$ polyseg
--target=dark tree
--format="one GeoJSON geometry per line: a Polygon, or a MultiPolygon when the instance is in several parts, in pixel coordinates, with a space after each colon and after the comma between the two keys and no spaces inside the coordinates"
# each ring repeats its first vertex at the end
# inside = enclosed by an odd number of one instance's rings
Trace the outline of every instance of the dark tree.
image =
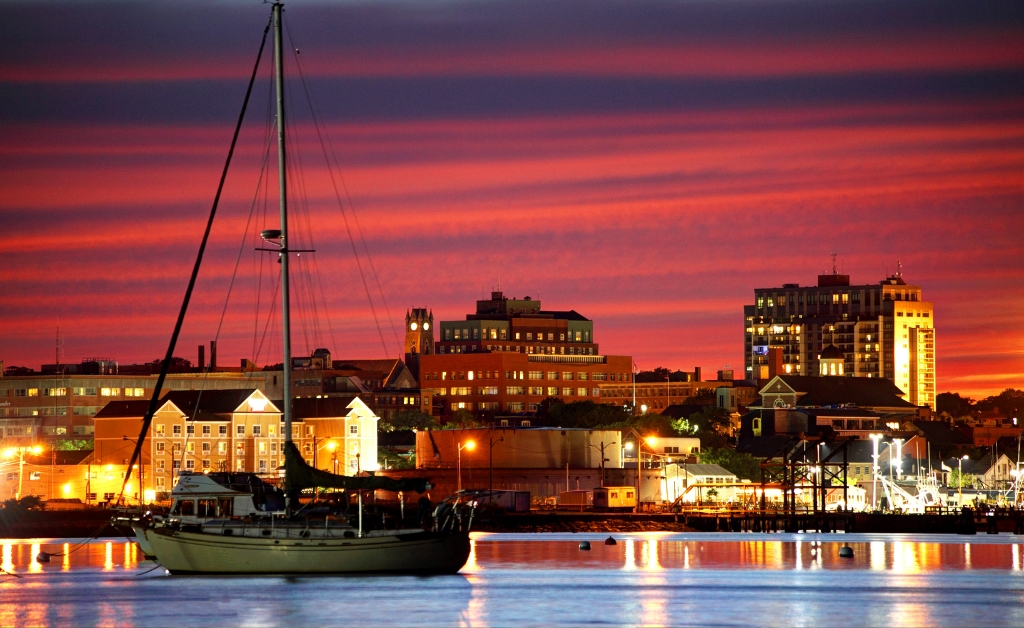
{"type": "MultiPolygon", "coordinates": [[[[170,361],[168,372],[173,373],[189,372],[192,368],[192,364],[189,360],[177,356],[173,356],[170,361]]],[[[152,362],[158,368],[162,366],[163,360],[161,359],[157,359],[152,362]]]]}
{"type": "Polygon", "coordinates": [[[959,393],[949,392],[946,392],[936,395],[936,409],[939,413],[944,412],[955,418],[968,416],[974,408],[974,400],[968,397],[963,397],[959,393]]]}
{"type": "Polygon", "coordinates": [[[386,420],[382,420],[380,426],[382,431],[403,431],[417,429],[436,429],[438,425],[437,419],[431,415],[417,410],[397,412],[392,418],[386,420]]]}

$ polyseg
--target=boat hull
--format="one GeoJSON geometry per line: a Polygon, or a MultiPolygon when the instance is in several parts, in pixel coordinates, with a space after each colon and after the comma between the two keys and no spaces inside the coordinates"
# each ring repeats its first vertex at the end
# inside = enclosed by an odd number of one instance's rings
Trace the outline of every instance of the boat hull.
{"type": "Polygon", "coordinates": [[[176,530],[169,528],[150,528],[144,531],[145,540],[153,550],[159,564],[173,574],[358,574],[381,573],[456,573],[465,565],[470,553],[469,533],[436,534],[429,532],[412,534],[340,539],[292,539],[240,537],[176,530]]]}

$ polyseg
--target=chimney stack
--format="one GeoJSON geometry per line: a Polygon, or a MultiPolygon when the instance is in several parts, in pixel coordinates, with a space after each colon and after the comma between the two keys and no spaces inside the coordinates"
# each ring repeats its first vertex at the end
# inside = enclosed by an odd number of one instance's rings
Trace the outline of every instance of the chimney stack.
{"type": "Polygon", "coordinates": [[[205,345],[198,345],[198,368],[201,373],[205,368],[205,345]]]}
{"type": "Polygon", "coordinates": [[[217,351],[216,340],[210,340],[210,370],[211,372],[215,370],[217,365],[217,351]]]}

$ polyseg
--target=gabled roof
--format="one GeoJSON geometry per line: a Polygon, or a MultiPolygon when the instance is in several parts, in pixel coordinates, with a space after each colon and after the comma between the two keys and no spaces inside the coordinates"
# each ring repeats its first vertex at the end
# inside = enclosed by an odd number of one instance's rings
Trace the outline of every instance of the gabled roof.
{"type": "Polygon", "coordinates": [[[346,371],[350,370],[359,371],[378,372],[386,375],[392,373],[402,361],[398,359],[357,359],[353,360],[333,360],[333,370],[339,370],[346,371]]]}
{"type": "MultiPolygon", "coordinates": [[[[231,415],[247,400],[255,395],[261,398],[265,398],[258,389],[196,390],[170,391],[159,402],[157,410],[161,410],[169,403],[193,420],[222,421],[229,419],[223,415],[231,415]],[[195,408],[198,402],[199,408],[195,408]]],[[[144,417],[149,407],[149,400],[118,401],[110,402],[96,414],[94,418],[104,419],[111,418],[137,418],[144,417]]],[[[269,412],[274,412],[275,408],[270,408],[269,412]]]]}
{"type": "Polygon", "coordinates": [[[574,310],[565,311],[543,310],[539,314],[545,315],[549,315],[556,319],[564,320],[583,321],[588,321],[590,320],[574,310]]]}
{"type": "MultiPolygon", "coordinates": [[[[119,418],[136,418],[145,416],[149,406],[150,400],[136,400],[126,401],[117,400],[109,402],[95,414],[94,419],[119,418]]],[[[161,401],[160,406],[164,405],[161,401]]]]}
{"type": "Polygon", "coordinates": [[[712,404],[674,404],[669,406],[661,412],[661,416],[677,419],[684,418],[688,418],[691,414],[700,413],[706,408],[715,406],[712,404]]]}
{"type": "Polygon", "coordinates": [[[695,476],[729,476],[736,477],[736,474],[724,468],[717,464],[702,463],[690,464],[678,465],[683,468],[685,473],[695,476]]]}
{"type": "MultiPolygon", "coordinates": [[[[353,395],[345,395],[319,398],[302,398],[293,400],[292,409],[292,417],[296,420],[311,418],[327,418],[346,417],[350,412],[349,406],[357,396],[353,395]]],[[[274,404],[281,408],[283,402],[274,400],[274,404]]]]}
{"type": "Polygon", "coordinates": [[[795,411],[814,417],[849,418],[879,418],[881,414],[861,408],[800,408],[795,411]]]}
{"type": "Polygon", "coordinates": [[[909,422],[916,430],[923,434],[926,439],[934,444],[938,450],[948,452],[949,449],[957,445],[969,445],[973,444],[973,440],[959,430],[954,428],[944,421],[931,421],[920,420],[909,422]]]}
{"type": "Polygon", "coordinates": [[[760,394],[772,394],[767,390],[778,379],[798,393],[803,393],[797,400],[796,405],[802,407],[853,404],[857,406],[871,408],[901,408],[912,409],[916,407],[902,398],[904,394],[894,383],[887,379],[881,378],[779,375],[774,378],[761,390],[760,394]]]}
{"type": "Polygon", "coordinates": [[[164,401],[170,401],[187,416],[191,417],[195,414],[195,419],[202,419],[204,414],[232,414],[247,400],[255,394],[263,396],[261,392],[255,388],[244,389],[207,390],[203,391],[195,390],[171,391],[164,397],[164,401]]]}
{"type": "MultiPolygon", "coordinates": [[[[962,467],[965,474],[979,475],[984,475],[997,463],[1005,457],[1010,460],[1005,454],[1000,454],[994,461],[991,451],[977,460],[963,460],[962,467]]],[[[953,458],[943,462],[952,469],[959,469],[959,464],[957,458],[953,458]]]]}
{"type": "Polygon", "coordinates": [[[64,450],[48,451],[38,455],[26,455],[25,459],[26,463],[34,465],[48,465],[52,464],[63,465],[76,465],[81,463],[93,454],[93,449],[87,450],[64,450]]]}

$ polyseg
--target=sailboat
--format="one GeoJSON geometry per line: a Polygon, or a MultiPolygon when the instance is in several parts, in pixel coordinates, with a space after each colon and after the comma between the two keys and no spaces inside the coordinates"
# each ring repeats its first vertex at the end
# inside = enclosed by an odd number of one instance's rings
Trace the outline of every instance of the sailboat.
{"type": "MultiPolygon", "coordinates": [[[[363,530],[362,491],[424,492],[430,487],[425,479],[413,478],[398,480],[380,476],[354,477],[334,474],[307,466],[292,439],[291,347],[289,289],[289,255],[299,252],[288,249],[288,224],[283,81],[282,2],[272,3],[277,114],[277,128],[280,210],[280,229],[262,231],[262,240],[275,246],[281,265],[283,351],[284,491],[273,488],[253,474],[238,473],[182,474],[172,494],[174,504],[168,517],[145,515],[130,521],[143,551],[172,574],[339,574],[362,573],[456,573],[466,564],[470,551],[469,532],[476,504],[457,494],[438,504],[430,529],[363,530]],[[358,525],[323,514],[306,514],[298,499],[301,491],[322,488],[338,488],[358,492],[358,525]]],[[[125,480],[126,484],[156,407],[169,359],[165,361],[125,480]]],[[[209,223],[167,354],[172,355],[209,234],[209,223]]]]}

